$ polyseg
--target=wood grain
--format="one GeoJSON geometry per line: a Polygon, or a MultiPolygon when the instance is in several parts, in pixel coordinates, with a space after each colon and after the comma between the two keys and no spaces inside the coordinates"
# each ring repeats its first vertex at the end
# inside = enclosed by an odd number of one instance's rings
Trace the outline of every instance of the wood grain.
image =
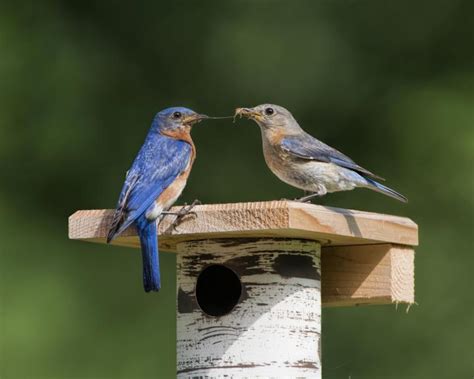
{"type": "Polygon", "coordinates": [[[320,244],[314,241],[287,239],[252,239],[225,239],[182,242],[178,244],[177,265],[177,377],[182,379],[203,378],[321,378],[320,343],[321,322],[320,275],[320,244]],[[202,269],[216,264],[230,268],[240,279],[242,290],[239,301],[229,313],[219,317],[209,316],[201,310],[196,292],[197,279],[202,269]]]}
{"type": "MultiPolygon", "coordinates": [[[[326,246],[360,245],[389,243],[414,246],[418,245],[418,229],[416,224],[408,218],[294,202],[290,201],[272,201],[266,202],[200,205],[195,207],[196,216],[188,215],[174,231],[170,226],[175,216],[168,216],[161,222],[159,230],[159,243],[162,250],[175,252],[177,243],[184,241],[214,238],[267,237],[297,238],[315,240],[326,246]]],[[[113,212],[112,210],[81,210],[69,217],[69,238],[100,243],[104,243],[113,212]]],[[[112,243],[118,245],[138,247],[138,240],[134,227],[130,227],[112,243]]],[[[173,207],[172,210],[177,210],[181,207],[173,207]]]]}
{"type": "Polygon", "coordinates": [[[414,252],[411,247],[386,244],[374,245],[344,246],[324,247],[322,254],[322,296],[323,306],[346,306],[366,304],[414,303],[414,252]]]}
{"type": "MultiPolygon", "coordinates": [[[[389,304],[399,302],[414,303],[414,253],[413,248],[418,242],[418,232],[417,225],[407,218],[286,201],[274,201],[270,202],[202,205],[195,207],[196,217],[190,215],[174,231],[169,227],[174,218],[170,215],[160,224],[159,233],[160,250],[175,252],[180,242],[202,240],[210,238],[228,238],[235,240],[242,238],[296,238],[317,241],[322,244],[322,263],[323,267],[322,288],[322,306],[345,306],[363,304],[389,304]]],[[[112,210],[85,210],[74,213],[69,219],[69,238],[104,243],[113,212],[112,210]]],[[[131,226],[112,244],[140,248],[135,229],[131,226]]],[[[181,208],[174,206],[173,211],[181,208]]]]}

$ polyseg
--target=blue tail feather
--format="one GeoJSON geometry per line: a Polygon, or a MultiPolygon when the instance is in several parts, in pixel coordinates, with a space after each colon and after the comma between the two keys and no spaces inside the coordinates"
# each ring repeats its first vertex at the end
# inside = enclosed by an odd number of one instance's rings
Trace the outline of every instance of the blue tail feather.
{"type": "Polygon", "coordinates": [[[408,200],[406,197],[392,189],[388,187],[383,185],[376,181],[372,179],[366,177],[364,178],[369,184],[368,188],[391,197],[395,199],[406,203],[408,200]]]}
{"type": "Polygon", "coordinates": [[[150,221],[143,215],[136,220],[137,228],[141,244],[143,267],[143,283],[145,292],[155,291],[159,291],[161,286],[159,261],[158,242],[156,221],[150,221]]]}

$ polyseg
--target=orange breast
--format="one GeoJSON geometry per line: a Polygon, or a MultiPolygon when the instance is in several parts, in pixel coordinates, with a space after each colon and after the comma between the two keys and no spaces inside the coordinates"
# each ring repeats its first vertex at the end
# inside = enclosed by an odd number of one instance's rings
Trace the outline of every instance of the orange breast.
{"type": "Polygon", "coordinates": [[[281,129],[277,129],[273,130],[267,132],[267,137],[271,145],[279,145],[281,141],[286,135],[285,131],[282,127],[281,129]]]}
{"type": "Polygon", "coordinates": [[[170,131],[163,132],[161,133],[172,138],[186,142],[191,146],[191,155],[188,164],[185,169],[160,195],[155,201],[164,209],[168,209],[178,198],[181,194],[186,184],[192,168],[196,155],[196,150],[190,134],[190,130],[187,128],[185,129],[181,129],[170,131]]]}
{"type": "Polygon", "coordinates": [[[179,129],[162,131],[162,134],[177,140],[180,140],[186,142],[190,145],[192,150],[191,152],[190,167],[193,164],[196,156],[196,149],[190,134],[190,128],[188,127],[186,128],[181,128],[179,129]]]}

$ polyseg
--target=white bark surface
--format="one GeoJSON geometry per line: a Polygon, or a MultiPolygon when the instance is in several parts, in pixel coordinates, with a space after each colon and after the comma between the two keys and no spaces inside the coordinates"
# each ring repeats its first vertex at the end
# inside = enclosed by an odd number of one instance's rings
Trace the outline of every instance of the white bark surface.
{"type": "Polygon", "coordinates": [[[226,239],[183,242],[178,244],[177,271],[178,302],[177,323],[177,378],[321,378],[320,347],[321,315],[320,278],[320,244],[314,241],[291,239],[226,239]],[[231,269],[241,278],[242,294],[237,305],[229,314],[219,317],[208,316],[200,309],[195,296],[197,278],[202,269],[212,264],[222,264],[231,269]]]}

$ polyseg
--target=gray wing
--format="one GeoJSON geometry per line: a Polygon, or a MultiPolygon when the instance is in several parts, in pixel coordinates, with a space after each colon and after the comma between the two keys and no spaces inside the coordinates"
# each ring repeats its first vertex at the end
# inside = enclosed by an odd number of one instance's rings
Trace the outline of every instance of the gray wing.
{"type": "Polygon", "coordinates": [[[306,133],[296,136],[290,136],[282,139],[281,144],[282,149],[288,153],[300,159],[311,160],[335,164],[342,167],[355,171],[362,175],[382,180],[385,180],[378,176],[358,165],[351,159],[342,153],[318,140],[306,133]]]}

